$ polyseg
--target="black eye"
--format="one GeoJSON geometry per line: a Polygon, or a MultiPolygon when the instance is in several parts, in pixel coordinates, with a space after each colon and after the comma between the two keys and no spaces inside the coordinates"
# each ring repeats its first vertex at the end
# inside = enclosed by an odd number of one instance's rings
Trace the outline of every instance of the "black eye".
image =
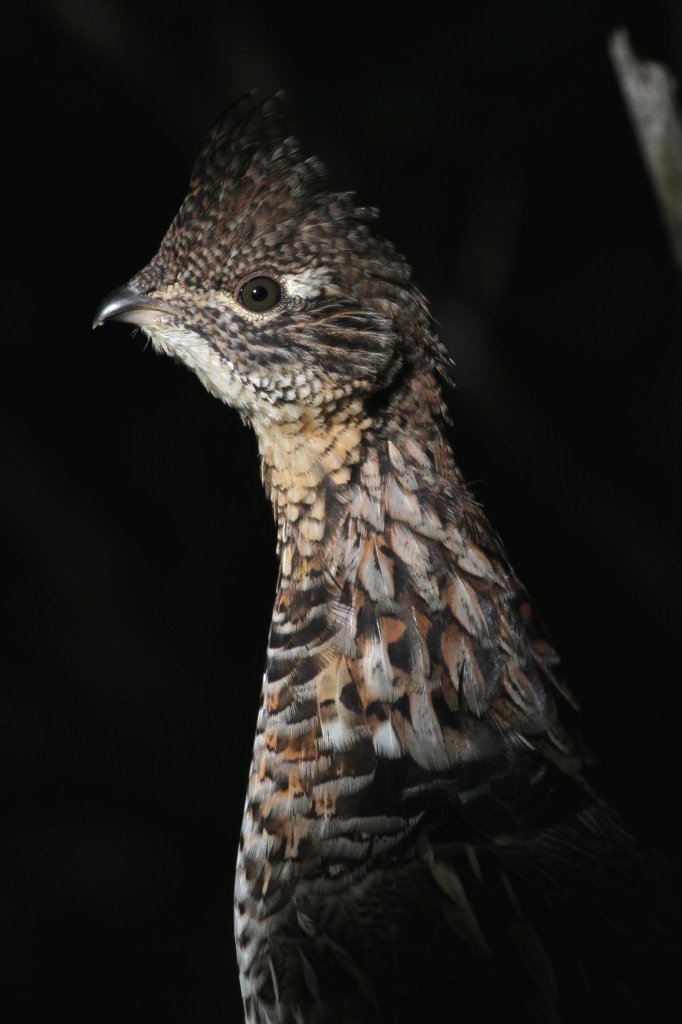
{"type": "Polygon", "coordinates": [[[267,277],[255,277],[244,284],[239,291],[239,301],[246,309],[258,312],[267,311],[274,307],[281,299],[281,288],[275,280],[267,277]]]}

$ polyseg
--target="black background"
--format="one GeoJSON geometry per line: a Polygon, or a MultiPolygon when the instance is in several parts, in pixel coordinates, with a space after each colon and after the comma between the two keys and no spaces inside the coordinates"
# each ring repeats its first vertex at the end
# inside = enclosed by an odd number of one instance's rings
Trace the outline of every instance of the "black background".
{"type": "Polygon", "coordinates": [[[275,577],[274,528],[260,485],[255,441],[234,413],[210,398],[188,372],[159,357],[126,327],[89,330],[98,299],[147,263],[180,202],[200,138],[223,108],[252,87],[289,90],[296,133],[329,167],[332,184],[382,208],[382,230],[409,257],[458,367],[452,401],[454,450],[544,616],[584,710],[587,731],[603,762],[604,787],[633,830],[675,858],[680,854],[679,695],[680,572],[679,505],[682,373],[678,284],[651,194],[606,55],[606,34],[619,23],[629,26],[636,49],[682,72],[682,15],[674,0],[664,3],[502,0],[436,9],[432,5],[320,6],[53,0],[28,6],[2,38],[4,139],[1,457],[3,695],[5,950],[15,1020],[224,1022],[241,1018],[230,918],[233,869],[275,577]]]}

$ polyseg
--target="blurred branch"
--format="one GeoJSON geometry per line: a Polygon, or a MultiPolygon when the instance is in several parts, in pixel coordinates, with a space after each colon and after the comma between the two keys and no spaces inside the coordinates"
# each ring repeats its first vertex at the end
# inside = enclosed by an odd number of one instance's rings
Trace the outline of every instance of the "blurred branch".
{"type": "Polygon", "coordinates": [[[620,28],[611,34],[608,43],[610,57],[633,127],[642,158],[647,169],[668,235],[678,269],[682,271],[682,121],[675,104],[676,80],[665,66],[658,63],[641,61],[632,49],[627,30],[620,28]]]}

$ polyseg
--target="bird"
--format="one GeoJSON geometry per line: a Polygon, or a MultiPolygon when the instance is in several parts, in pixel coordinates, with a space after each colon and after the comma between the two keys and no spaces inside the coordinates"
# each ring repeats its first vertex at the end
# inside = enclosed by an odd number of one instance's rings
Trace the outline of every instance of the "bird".
{"type": "Polygon", "coordinates": [[[233,929],[246,1024],[377,1024],[521,1022],[663,1021],[677,1019],[680,967],[678,874],[661,856],[638,845],[597,787],[595,759],[583,739],[577,699],[562,677],[559,659],[502,544],[457,466],[448,432],[447,394],[453,365],[406,260],[376,231],[377,210],[357,205],[353,193],[330,191],[322,163],[301,153],[281,94],[263,101],[250,94],[228,109],[206,137],[193,168],[187,195],[151,262],[99,304],[93,326],[116,321],[139,326],[156,348],[192,370],[213,396],[235,409],[257,437],[264,488],[276,520],[279,569],[235,874],[233,929]]]}

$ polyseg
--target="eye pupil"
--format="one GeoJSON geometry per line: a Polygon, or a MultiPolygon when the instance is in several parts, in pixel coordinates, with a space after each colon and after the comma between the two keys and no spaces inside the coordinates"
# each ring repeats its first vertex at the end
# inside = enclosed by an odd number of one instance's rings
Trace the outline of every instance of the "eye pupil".
{"type": "Polygon", "coordinates": [[[247,309],[258,312],[270,310],[281,300],[281,288],[275,280],[265,277],[256,277],[245,283],[241,288],[239,294],[239,302],[247,309]]]}

